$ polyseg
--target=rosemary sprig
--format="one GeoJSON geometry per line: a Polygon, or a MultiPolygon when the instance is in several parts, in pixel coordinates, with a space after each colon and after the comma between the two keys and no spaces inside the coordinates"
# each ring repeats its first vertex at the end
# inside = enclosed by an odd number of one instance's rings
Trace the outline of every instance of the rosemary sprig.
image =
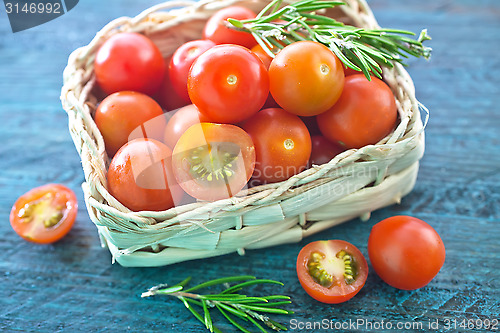
{"type": "Polygon", "coordinates": [[[235,327],[244,332],[250,332],[240,322],[242,321],[251,323],[262,332],[267,332],[261,323],[265,326],[276,331],[287,330],[285,326],[269,318],[268,314],[290,314],[294,312],[280,308],[281,305],[291,304],[290,297],[282,295],[276,295],[257,297],[244,295],[239,293],[242,289],[258,284],[263,284],[268,283],[273,284],[284,285],[280,282],[267,279],[257,279],[253,276],[245,276],[228,277],[212,280],[186,289],[186,285],[190,282],[190,277],[173,286],[161,285],[153,287],[146,292],[142,293],[141,297],[148,297],[156,295],[166,295],[175,297],[182,301],[188,310],[211,332],[221,332],[213,323],[210,310],[215,308],[235,327]],[[221,285],[225,287],[223,291],[213,294],[204,294],[192,293],[200,289],[221,285]],[[238,283],[230,287],[229,283],[238,283]],[[201,308],[201,314],[195,307],[201,308]]]}
{"type": "Polygon", "coordinates": [[[427,34],[427,29],[422,30],[417,40],[410,38],[414,33],[406,30],[384,29],[367,29],[346,25],[332,18],[317,13],[317,11],[345,4],[341,2],[326,0],[303,0],[281,7],[282,0],[273,0],[259,13],[255,19],[242,20],[228,19],[232,28],[250,33],[269,55],[273,58],[280,49],[289,44],[301,40],[311,40],[319,42],[330,48],[334,53],[346,66],[363,73],[369,80],[371,73],[381,78],[382,67],[393,67],[395,61],[403,64],[403,59],[409,56],[430,58],[432,48],[423,46],[423,42],[431,39],[427,34]]]}

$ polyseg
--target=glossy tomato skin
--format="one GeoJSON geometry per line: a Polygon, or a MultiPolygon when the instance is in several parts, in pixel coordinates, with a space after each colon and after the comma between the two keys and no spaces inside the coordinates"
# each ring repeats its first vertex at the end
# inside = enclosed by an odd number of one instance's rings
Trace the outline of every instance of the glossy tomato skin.
{"type": "Polygon", "coordinates": [[[255,13],[249,9],[241,6],[230,6],[219,10],[213,14],[204,27],[203,34],[204,39],[208,39],[211,40],[217,44],[236,44],[244,46],[250,49],[257,43],[251,34],[232,29],[226,26],[228,18],[239,19],[237,20],[251,19],[256,17],[255,13]]]}
{"type": "Polygon", "coordinates": [[[165,128],[164,138],[163,140],[172,150],[175,146],[175,145],[184,132],[190,127],[195,124],[198,124],[202,122],[211,122],[206,116],[199,112],[198,108],[194,104],[190,104],[186,106],[179,109],[169,120],[165,128]]]}
{"type": "Polygon", "coordinates": [[[31,242],[41,244],[46,244],[53,243],[61,239],[70,231],[74,224],[77,215],[78,207],[77,199],[75,194],[72,190],[65,186],[60,184],[48,184],[32,189],[19,197],[14,204],[10,213],[10,223],[15,232],[24,239],[31,242]]]}
{"type": "Polygon", "coordinates": [[[172,169],[171,162],[172,151],[165,144],[153,139],[138,138],[131,141],[124,145],[116,154],[113,158],[110,164],[107,176],[109,192],[126,207],[133,211],[162,211],[174,207],[180,200],[182,196],[182,192],[175,181],[172,169]]]}
{"type": "Polygon", "coordinates": [[[206,40],[195,40],[187,42],[180,46],[174,53],[169,63],[168,72],[173,86],[177,94],[182,97],[185,102],[191,104],[187,88],[187,80],[189,71],[192,64],[197,57],[207,50],[216,45],[213,41],[205,39],[206,40]]]}
{"type": "Polygon", "coordinates": [[[311,139],[307,128],[300,118],[279,108],[268,108],[260,111],[241,125],[244,130],[250,135],[255,145],[256,155],[256,165],[253,179],[260,183],[272,183],[285,180],[298,173],[304,170],[307,166],[311,151],[311,139]]]}
{"type": "Polygon", "coordinates": [[[266,69],[260,59],[252,52],[246,48],[236,45],[218,45],[206,51],[197,58],[191,67],[188,79],[188,91],[191,100],[203,114],[213,121],[219,123],[237,123],[249,118],[263,106],[269,93],[269,79],[266,69]]]}
{"type": "Polygon", "coordinates": [[[333,142],[336,142],[348,149],[351,148],[359,148],[371,144],[375,144],[389,134],[395,127],[398,115],[397,109],[394,96],[390,88],[380,79],[373,77],[369,82],[363,74],[357,74],[346,77],[343,92],[336,104],[326,112],[317,117],[320,130],[324,136],[333,142]]]}
{"type": "Polygon", "coordinates": [[[324,112],[333,106],[340,96],[344,85],[344,75],[343,66],[339,59],[325,45],[312,41],[300,41],[291,44],[282,49],[273,60],[269,68],[270,92],[277,103],[287,111],[300,116],[313,116],[324,112]]]}
{"type": "Polygon", "coordinates": [[[107,97],[99,104],[94,117],[96,124],[104,139],[106,148],[108,155],[112,156],[126,143],[131,139],[144,136],[155,139],[162,140],[166,123],[161,106],[149,96],[135,91],[122,91],[111,94],[107,97]]]}
{"type": "Polygon", "coordinates": [[[321,165],[327,163],[337,155],[344,151],[345,149],[339,145],[333,143],[324,137],[325,136],[317,135],[311,137],[312,144],[312,148],[310,160],[310,165],[321,165]]]}
{"type": "Polygon", "coordinates": [[[185,192],[196,199],[207,201],[214,201],[231,197],[240,192],[245,187],[253,172],[255,165],[255,148],[249,135],[239,127],[229,124],[199,123],[191,126],[180,138],[176,144],[173,153],[172,163],[176,179],[185,192]]]}
{"type": "Polygon", "coordinates": [[[355,296],[361,290],[365,283],[368,275],[368,266],[365,258],[358,248],[348,242],[341,240],[326,240],[324,241],[316,241],[308,244],[302,248],[297,258],[296,268],[299,281],[304,290],[313,298],[323,303],[334,304],[345,302],[355,296]],[[323,286],[314,279],[309,272],[308,263],[313,253],[320,253],[325,255],[325,261],[336,260],[336,255],[342,250],[349,254],[352,258],[357,274],[353,283],[347,283],[342,276],[334,275],[335,280],[332,286],[328,287],[323,286]]]}
{"type": "MultiPolygon", "coordinates": [[[[163,80],[158,91],[155,95],[154,98],[160,105],[165,111],[172,111],[187,105],[191,103],[188,102],[176,92],[168,71],[164,76],[163,80]]],[[[165,58],[165,61],[167,68],[171,61],[171,57],[165,58]]]]}
{"type": "Polygon", "coordinates": [[[143,35],[136,33],[123,32],[114,35],[104,42],[97,52],[94,63],[94,67],[97,83],[105,93],[109,94],[120,91],[129,90],[141,92],[151,96],[157,92],[163,80],[166,70],[166,66],[161,53],[158,48],[150,39],[143,35]]]}
{"type": "Polygon", "coordinates": [[[438,273],[445,261],[445,248],[442,240],[436,231],[427,223],[419,219],[408,216],[393,216],[378,223],[372,228],[368,242],[368,254],[373,268],[380,278],[393,287],[405,290],[412,290],[421,288],[428,284],[438,273]]]}

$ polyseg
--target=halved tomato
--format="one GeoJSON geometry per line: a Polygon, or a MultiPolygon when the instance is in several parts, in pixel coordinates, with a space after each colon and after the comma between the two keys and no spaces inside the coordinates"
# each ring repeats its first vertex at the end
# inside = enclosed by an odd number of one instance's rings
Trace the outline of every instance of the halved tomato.
{"type": "Polygon", "coordinates": [[[243,189],[252,175],[255,165],[255,149],[251,138],[245,131],[235,125],[225,124],[201,123],[190,126],[180,138],[174,148],[172,159],[173,171],[180,186],[190,195],[200,200],[213,201],[232,197],[243,189]]]}
{"type": "Polygon", "coordinates": [[[56,242],[65,236],[71,229],[77,215],[78,206],[76,196],[74,192],[66,186],[59,184],[48,184],[33,189],[24,194],[19,197],[13,206],[10,215],[10,222],[12,227],[17,234],[26,240],[36,243],[45,244],[56,242]]]}
{"type": "Polygon", "coordinates": [[[365,257],[355,246],[348,242],[341,240],[330,240],[326,241],[317,241],[310,243],[303,247],[298,256],[296,267],[299,281],[306,292],[313,298],[321,302],[331,304],[344,302],[355,296],[365,284],[368,273],[368,266],[365,257]]]}

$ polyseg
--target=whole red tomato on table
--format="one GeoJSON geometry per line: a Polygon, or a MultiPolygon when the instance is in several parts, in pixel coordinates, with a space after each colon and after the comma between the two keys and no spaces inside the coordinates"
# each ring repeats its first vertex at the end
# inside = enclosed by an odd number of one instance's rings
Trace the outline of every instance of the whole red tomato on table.
{"type": "Polygon", "coordinates": [[[427,223],[419,219],[409,216],[395,216],[386,219],[373,226],[368,241],[368,252],[371,263],[376,273],[388,284],[398,289],[411,290],[423,287],[429,283],[437,274],[445,262],[445,248],[442,240],[436,231],[427,223]]]}

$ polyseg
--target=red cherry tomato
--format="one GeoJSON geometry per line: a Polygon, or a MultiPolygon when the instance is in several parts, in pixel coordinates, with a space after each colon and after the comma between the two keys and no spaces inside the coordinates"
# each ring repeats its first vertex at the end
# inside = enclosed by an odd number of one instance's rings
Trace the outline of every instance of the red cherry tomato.
{"type": "Polygon", "coordinates": [[[373,77],[369,82],[363,74],[346,76],[344,88],[341,96],[335,105],[329,111],[317,116],[319,127],[323,135],[333,142],[337,142],[347,148],[359,148],[371,144],[375,144],[386,136],[394,129],[398,114],[394,96],[390,88],[380,79],[373,77]]]}
{"type": "MultiPolygon", "coordinates": [[[[268,69],[273,58],[265,52],[263,48],[258,44],[257,44],[250,50],[254,53],[259,57],[264,64],[265,68],[268,69]]],[[[266,101],[263,107],[261,108],[278,108],[280,107],[276,102],[272,96],[270,92],[266,101]]]]}
{"type": "Polygon", "coordinates": [[[65,236],[71,229],[77,216],[78,206],[75,193],[70,189],[63,185],[57,184],[48,184],[33,189],[19,197],[13,206],[10,215],[10,222],[12,227],[17,234],[26,240],[36,243],[45,244],[56,242],[65,236]]]}
{"type": "Polygon", "coordinates": [[[445,261],[445,247],[438,233],[427,223],[419,219],[408,216],[393,216],[378,223],[372,228],[368,242],[368,254],[373,268],[380,278],[393,287],[405,290],[412,290],[424,287],[438,274],[445,261]]]}
{"type": "Polygon", "coordinates": [[[355,296],[365,284],[368,274],[368,266],[365,258],[361,252],[353,245],[343,240],[329,240],[327,241],[318,241],[310,243],[303,247],[298,256],[296,266],[298,278],[300,283],[306,292],[313,298],[321,302],[331,304],[344,302],[355,296]]]}
{"type": "Polygon", "coordinates": [[[108,154],[112,156],[126,143],[131,139],[144,136],[159,140],[163,139],[163,134],[166,123],[162,109],[158,103],[150,97],[142,93],[131,91],[121,91],[110,95],[103,100],[99,105],[96,111],[94,119],[99,130],[103,136],[108,154]]]}
{"type": "Polygon", "coordinates": [[[167,146],[160,142],[153,139],[138,138],[131,141],[124,145],[116,154],[113,158],[110,164],[107,176],[109,192],[126,207],[133,211],[162,211],[173,207],[182,198],[182,192],[177,185],[172,171],[171,160],[172,151],[167,146]]]}
{"type": "MultiPolygon", "coordinates": [[[[190,104],[190,102],[186,102],[185,99],[178,95],[174,88],[173,84],[170,78],[170,75],[165,74],[161,85],[157,93],[154,97],[164,110],[171,111],[182,107],[190,104]]],[[[165,60],[167,68],[171,60],[171,56],[165,60]]]]}
{"type": "Polygon", "coordinates": [[[164,141],[169,147],[173,149],[175,145],[184,132],[190,127],[195,124],[198,124],[202,122],[211,122],[208,118],[199,112],[198,108],[195,105],[191,104],[177,110],[174,115],[169,120],[165,129],[164,137],[164,141]]]}
{"type": "Polygon", "coordinates": [[[344,151],[345,149],[339,145],[333,143],[322,136],[312,136],[311,138],[312,144],[312,148],[310,160],[310,165],[321,165],[327,163],[337,155],[344,151]]]}
{"type": "Polygon", "coordinates": [[[191,103],[187,88],[187,79],[190,68],[195,59],[205,51],[216,45],[212,40],[193,40],[181,45],[174,53],[169,64],[169,69],[168,69],[171,82],[177,94],[183,98],[186,103],[191,103]]]}
{"type": "Polygon", "coordinates": [[[120,33],[114,35],[104,42],[97,52],[94,64],[95,73],[97,82],[104,92],[108,94],[120,91],[129,90],[141,92],[151,96],[157,92],[161,84],[166,71],[166,67],[161,53],[156,45],[148,38],[141,34],[124,32],[120,33]]]}
{"type": "Polygon", "coordinates": [[[217,45],[202,54],[196,59],[191,68],[188,79],[188,91],[192,102],[198,107],[199,111],[215,122],[222,123],[237,123],[249,118],[263,106],[269,93],[269,81],[267,71],[259,58],[249,50],[241,46],[235,45],[217,45]]]}
{"type": "Polygon", "coordinates": [[[242,124],[242,128],[250,135],[255,145],[256,155],[256,164],[253,178],[257,181],[263,183],[271,183],[285,180],[298,173],[304,170],[307,166],[311,151],[311,139],[307,128],[300,118],[281,109],[277,108],[271,108],[262,110],[242,124]]]}
{"type": "Polygon", "coordinates": [[[239,20],[252,19],[256,17],[255,13],[249,9],[241,6],[232,6],[221,9],[213,14],[204,27],[203,34],[204,39],[208,39],[211,40],[217,44],[236,44],[244,46],[251,49],[257,42],[250,33],[238,31],[229,27],[228,26],[227,18],[231,18],[239,20]]]}
{"type": "Polygon", "coordinates": [[[255,151],[253,143],[249,135],[239,127],[233,125],[225,124],[202,123],[193,125],[181,136],[174,148],[172,163],[176,179],[185,192],[194,197],[201,200],[212,201],[232,197],[243,189],[252,175],[255,163],[255,151]]]}
{"type": "Polygon", "coordinates": [[[311,41],[299,41],[284,47],[273,60],[269,68],[270,92],[278,104],[287,111],[300,116],[313,116],[326,111],[333,106],[340,96],[344,85],[344,75],[343,66],[339,59],[325,45],[311,41]]]}

